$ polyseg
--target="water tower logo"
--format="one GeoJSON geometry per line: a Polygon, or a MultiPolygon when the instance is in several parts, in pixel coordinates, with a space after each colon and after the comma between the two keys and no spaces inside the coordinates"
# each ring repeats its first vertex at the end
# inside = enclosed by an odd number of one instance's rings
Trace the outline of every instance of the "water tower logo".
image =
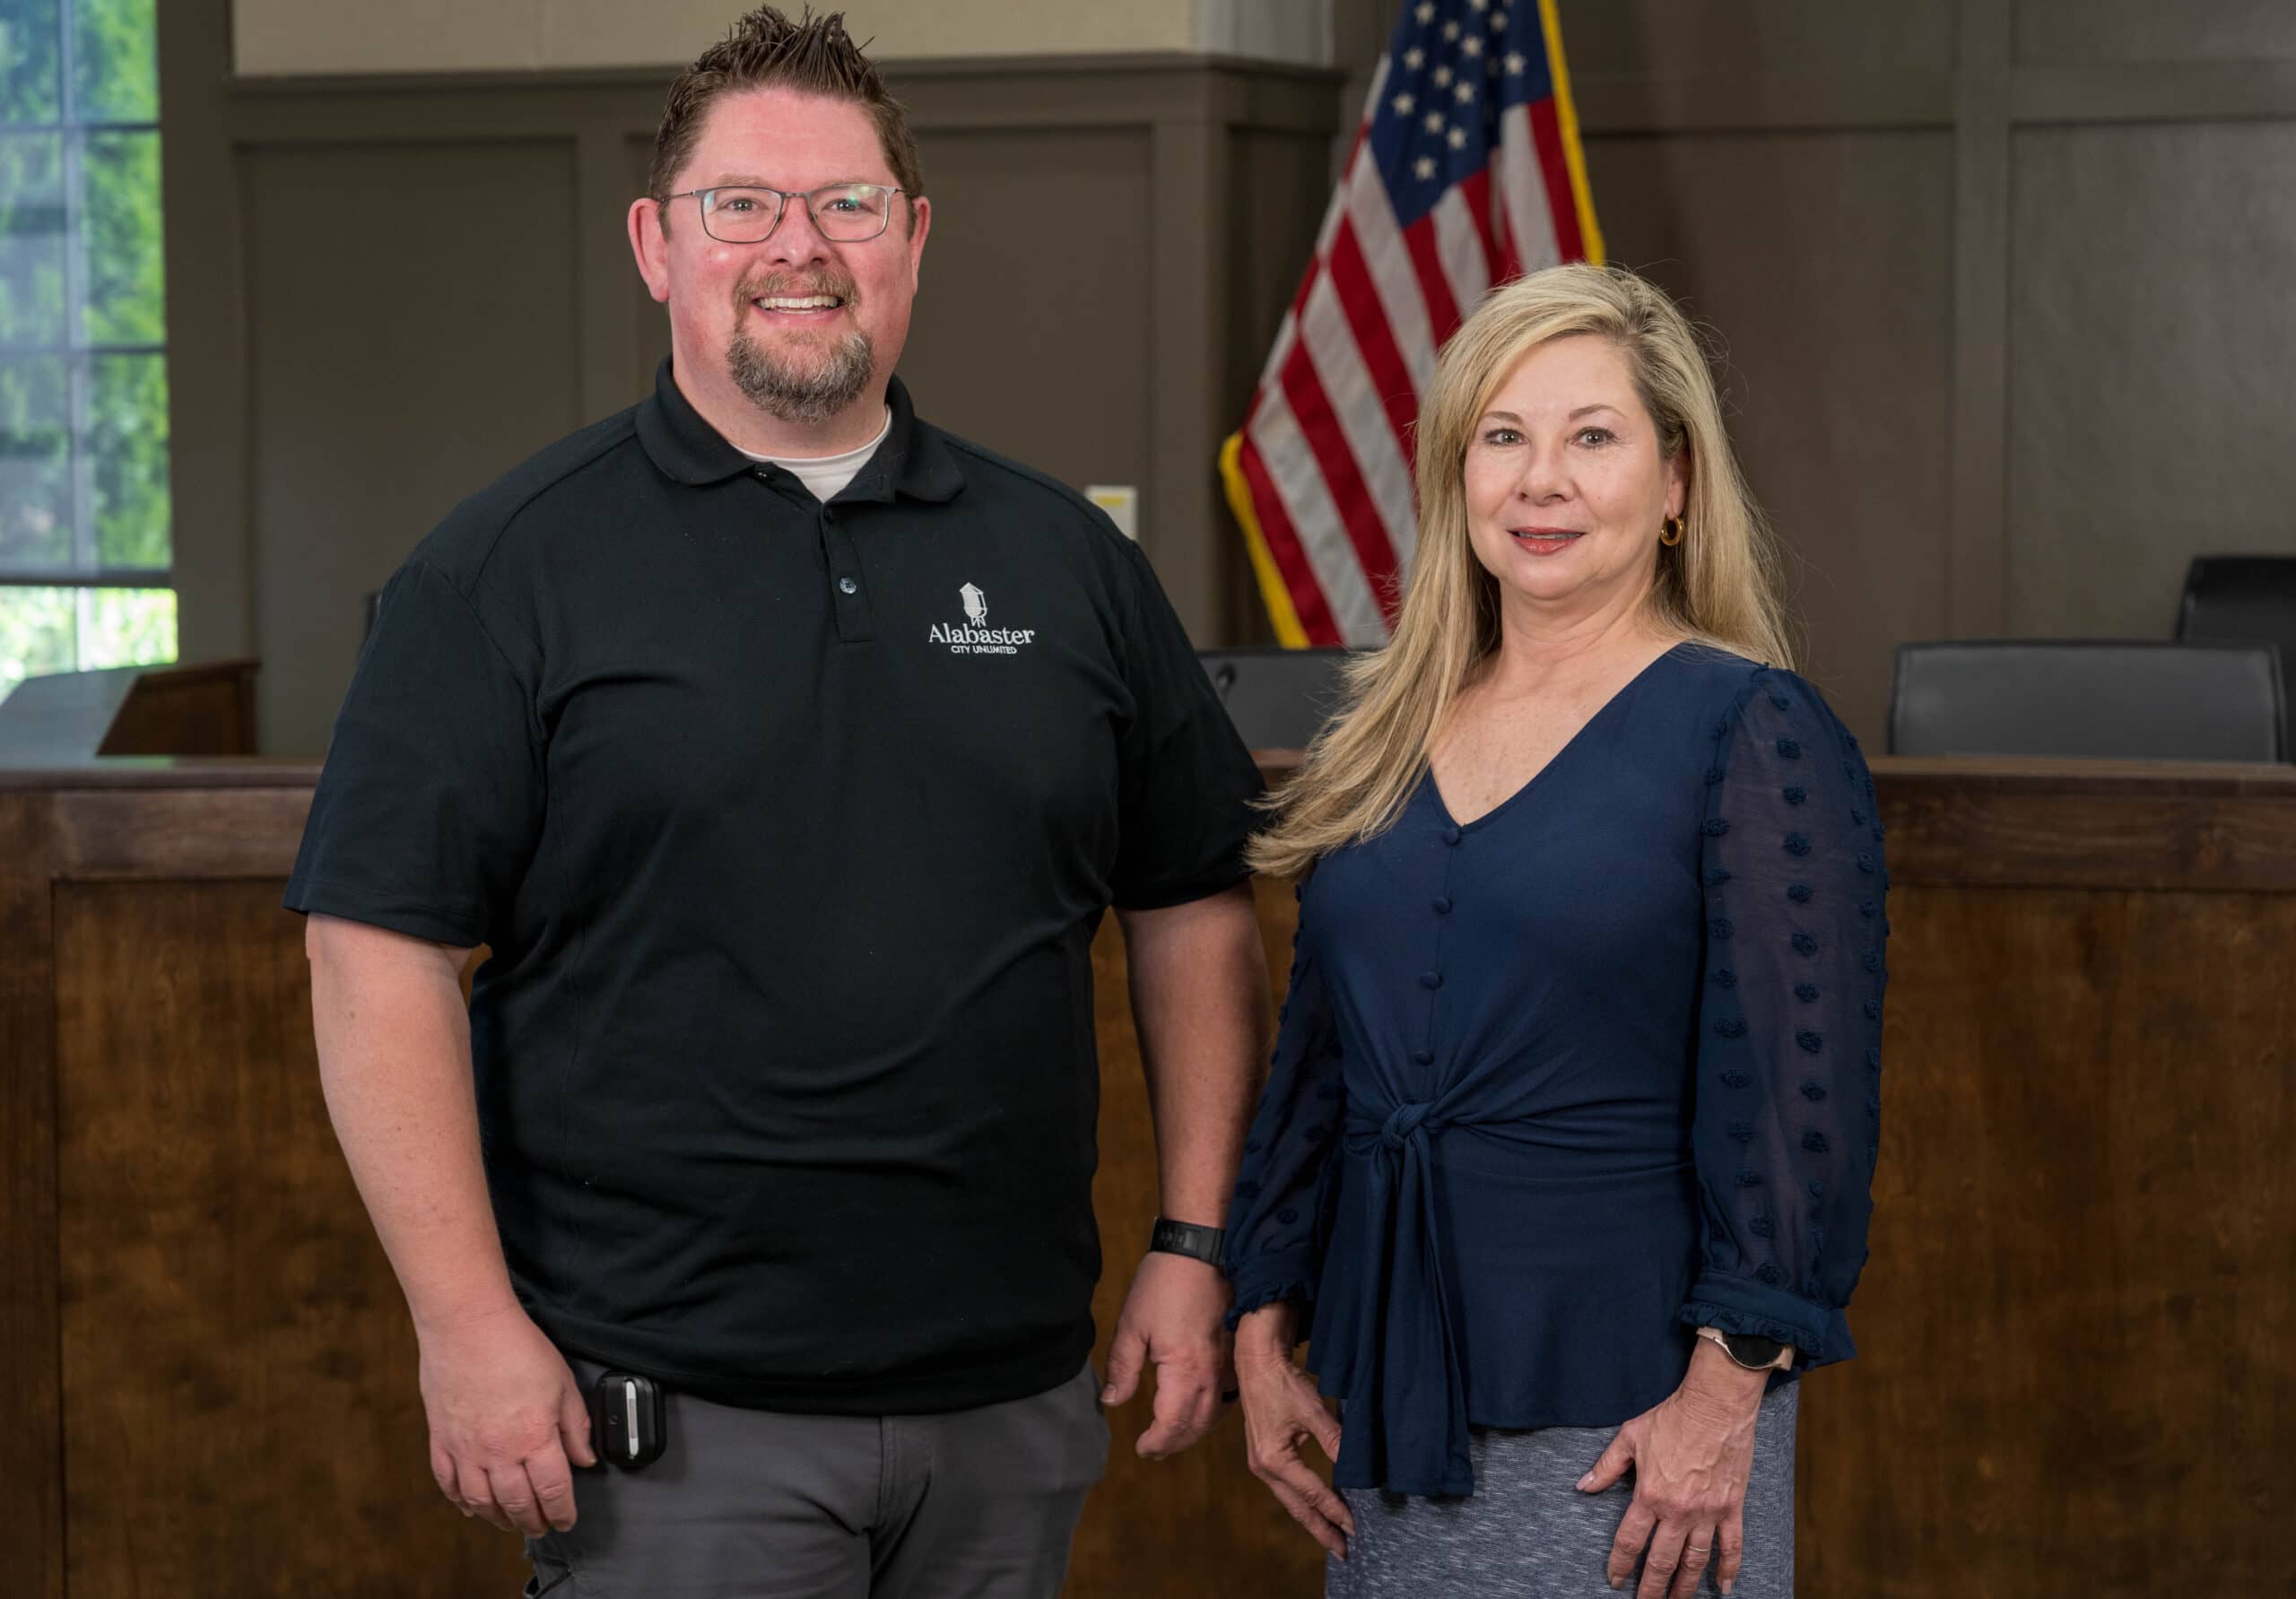
{"type": "Polygon", "coordinates": [[[931,623],[927,641],[947,646],[952,655],[1013,655],[1035,639],[1035,629],[987,628],[987,610],[985,593],[977,584],[967,582],[958,590],[965,621],[960,624],[931,623]]]}

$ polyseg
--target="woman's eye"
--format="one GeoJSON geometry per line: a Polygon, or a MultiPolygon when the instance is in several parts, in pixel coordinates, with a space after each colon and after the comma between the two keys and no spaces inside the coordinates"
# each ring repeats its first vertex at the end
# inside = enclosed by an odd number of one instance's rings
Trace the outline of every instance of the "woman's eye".
{"type": "Polygon", "coordinates": [[[1613,436],[1607,429],[1590,427],[1580,430],[1577,436],[1578,441],[1583,444],[1599,446],[1610,443],[1613,436]]]}
{"type": "Polygon", "coordinates": [[[1486,432],[1483,438],[1484,443],[1492,445],[1510,445],[1519,442],[1521,436],[1515,430],[1504,428],[1495,428],[1486,432]]]}

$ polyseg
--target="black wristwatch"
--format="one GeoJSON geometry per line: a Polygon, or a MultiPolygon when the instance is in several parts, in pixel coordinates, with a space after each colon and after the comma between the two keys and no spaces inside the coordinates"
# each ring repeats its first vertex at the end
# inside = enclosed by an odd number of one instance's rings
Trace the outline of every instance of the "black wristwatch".
{"type": "Polygon", "coordinates": [[[1789,1366],[1793,1347],[1780,1341],[1761,1335],[1727,1332],[1710,1326],[1697,1328],[1698,1336],[1718,1344],[1734,1363],[1746,1369],[1763,1370],[1789,1366]]]}
{"type": "Polygon", "coordinates": [[[1149,1246],[1150,1251],[1172,1253],[1201,1261],[1218,1269],[1222,1268],[1224,1230],[1160,1218],[1154,1221],[1149,1246]]]}

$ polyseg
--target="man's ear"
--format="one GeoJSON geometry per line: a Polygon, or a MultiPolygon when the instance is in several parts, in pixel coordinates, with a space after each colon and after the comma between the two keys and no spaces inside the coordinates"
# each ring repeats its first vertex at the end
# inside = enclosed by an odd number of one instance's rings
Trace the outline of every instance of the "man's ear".
{"type": "Polygon", "coordinates": [[[907,245],[910,265],[913,292],[920,284],[922,252],[931,222],[932,210],[930,200],[918,196],[909,203],[911,210],[909,238],[907,245]]]}
{"type": "Polygon", "coordinates": [[[669,297],[668,241],[661,204],[649,196],[633,201],[627,216],[627,230],[637,266],[655,302],[665,303],[669,297]]]}

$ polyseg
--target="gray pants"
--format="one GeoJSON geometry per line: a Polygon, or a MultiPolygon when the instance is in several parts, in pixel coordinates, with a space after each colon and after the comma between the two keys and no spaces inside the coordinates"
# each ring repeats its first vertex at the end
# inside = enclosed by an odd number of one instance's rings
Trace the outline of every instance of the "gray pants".
{"type": "MultiPolygon", "coordinates": [[[[525,1593],[563,1599],[1054,1599],[1065,1577],[1074,1530],[1087,1493],[1104,1471],[1109,1438],[1090,1366],[1059,1387],[1018,1401],[941,1415],[869,1417],[799,1415],[724,1407],[674,1393],[665,1395],[667,1451],[635,1473],[607,1466],[576,1470],[577,1526],[526,1543],[535,1575],[525,1593]]],[[[573,1360],[573,1372],[587,1392],[601,1368],[573,1360]]]]}
{"type": "MultiPolygon", "coordinates": [[[[1326,1559],[1326,1599],[1616,1599],[1605,1577],[1610,1548],[1633,1497],[1633,1474],[1600,1494],[1581,1494],[1574,1485],[1607,1447],[1617,1430],[1553,1427],[1531,1430],[1470,1430],[1469,1450],[1477,1491],[1465,1498],[1428,1499],[1368,1490],[1341,1490],[1358,1527],[1346,1561],[1326,1559]]],[[[1794,1593],[1794,1480],[1799,1383],[1771,1389],[1757,1411],[1753,1458],[1743,1513],[1744,1550],[1733,1599],[1791,1599],[1794,1593]]],[[[1711,1565],[1696,1590],[1701,1599],[1718,1593],[1711,1565]]],[[[1625,1593],[1631,1594],[1642,1576],[1639,1567],[1625,1593]]]]}

